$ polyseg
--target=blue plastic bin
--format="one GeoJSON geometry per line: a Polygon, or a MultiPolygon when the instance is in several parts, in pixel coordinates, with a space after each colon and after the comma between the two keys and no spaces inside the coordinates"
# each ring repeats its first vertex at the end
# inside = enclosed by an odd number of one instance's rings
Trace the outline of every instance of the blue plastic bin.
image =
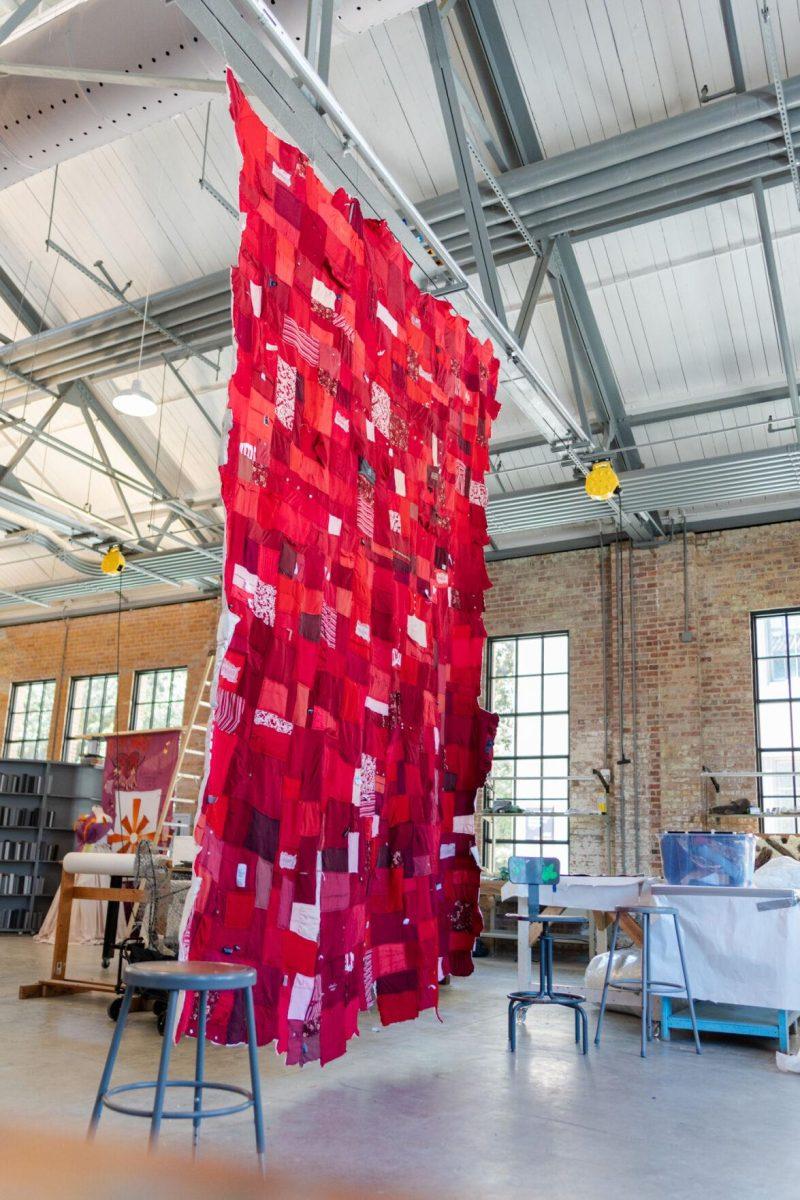
{"type": "Polygon", "coordinates": [[[748,886],[752,884],[755,864],[756,838],[754,834],[721,831],[711,832],[686,832],[670,831],[662,834],[660,840],[663,869],[666,882],[675,885],[719,886],[748,886]]]}

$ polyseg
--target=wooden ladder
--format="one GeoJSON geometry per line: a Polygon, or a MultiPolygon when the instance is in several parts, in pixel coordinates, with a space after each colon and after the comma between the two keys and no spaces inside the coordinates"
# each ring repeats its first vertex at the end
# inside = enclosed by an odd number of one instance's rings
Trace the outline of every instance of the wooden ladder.
{"type": "Polygon", "coordinates": [[[183,732],[175,776],[171,801],[176,814],[190,812],[189,833],[193,830],[200,801],[200,788],[204,771],[206,734],[211,715],[211,693],[214,663],[214,654],[207,658],[202,681],[197,692],[183,732]]]}

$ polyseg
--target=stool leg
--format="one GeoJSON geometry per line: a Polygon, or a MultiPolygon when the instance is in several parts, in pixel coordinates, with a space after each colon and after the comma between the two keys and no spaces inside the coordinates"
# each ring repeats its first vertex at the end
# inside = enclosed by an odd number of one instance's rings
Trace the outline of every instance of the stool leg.
{"type": "Polygon", "coordinates": [[[575,1011],[579,1014],[582,1028],[582,1053],[587,1056],[588,1053],[588,1018],[586,1012],[582,1007],[578,1007],[575,1011]]]}
{"type": "Polygon", "coordinates": [[[131,1007],[133,996],[133,988],[126,987],[124,991],[120,1010],[106,1060],[92,1113],[87,1137],[93,1138],[102,1112],[102,1100],[108,1088],[121,1041],[124,1029],[131,1007]]]}
{"type": "Polygon", "coordinates": [[[516,1034],[516,1002],[510,999],[508,1007],[508,1037],[511,1054],[515,1052],[516,1034]]]}
{"type": "Polygon", "coordinates": [[[553,997],[554,977],[554,940],[548,931],[547,947],[548,953],[548,988],[547,993],[548,997],[553,997]]]}
{"type": "MultiPolygon", "coordinates": [[[[197,1085],[202,1085],[204,1080],[206,1023],[207,1015],[207,991],[198,992],[199,1018],[197,1037],[196,1056],[195,1081],[197,1085]]],[[[198,1115],[202,1106],[203,1086],[196,1086],[194,1090],[194,1097],[193,1110],[195,1114],[193,1118],[193,1155],[196,1155],[199,1135],[200,1125],[202,1118],[198,1115]]]]}
{"type": "Polygon", "coordinates": [[[603,987],[594,1040],[595,1045],[599,1045],[602,1025],[606,1007],[607,997],[613,962],[619,926],[619,917],[618,914],[613,922],[611,940],[609,950],[609,955],[603,987]]]}
{"type": "Polygon", "coordinates": [[[649,914],[642,914],[642,933],[643,939],[641,960],[642,964],[641,974],[642,986],[641,1015],[641,1057],[646,1057],[647,1032],[648,1026],[650,977],[649,972],[649,914]]]}
{"type": "Polygon", "coordinates": [[[580,1010],[577,1006],[574,1011],[575,1015],[575,1039],[576,1045],[580,1040],[580,1031],[581,1025],[580,1014],[580,1010]]]}
{"type": "Polygon", "coordinates": [[[675,932],[690,1015],[696,1051],[697,1055],[702,1053],[697,1024],[693,996],[692,996],[686,964],[679,919],[677,913],[673,917],[675,932]]]}
{"type": "Polygon", "coordinates": [[[647,1041],[653,1041],[653,999],[650,987],[652,980],[652,943],[649,933],[649,916],[647,920],[648,929],[646,969],[648,984],[647,1025],[647,1041]]]}
{"type": "Polygon", "coordinates": [[[255,1135],[259,1163],[262,1173],[265,1171],[265,1140],[259,1070],[257,1054],[257,1038],[252,987],[247,987],[245,991],[246,1014],[248,1035],[248,1046],[254,1115],[255,1135]]]}
{"type": "Polygon", "coordinates": [[[178,997],[179,993],[171,990],[168,995],[168,999],[164,1030],[154,1102],[154,1106],[151,1120],[149,1144],[151,1150],[157,1146],[164,1106],[164,1098],[171,1054],[174,1032],[178,997]]]}

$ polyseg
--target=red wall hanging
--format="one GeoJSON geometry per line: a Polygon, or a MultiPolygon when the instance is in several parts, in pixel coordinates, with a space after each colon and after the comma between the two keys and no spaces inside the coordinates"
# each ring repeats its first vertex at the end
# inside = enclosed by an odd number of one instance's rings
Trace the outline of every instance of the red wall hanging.
{"type": "MultiPolygon", "coordinates": [[[[479,343],[449,304],[422,293],[411,280],[409,262],[385,223],[363,219],[357,201],[325,188],[302,153],[264,127],[231,77],[232,112],[243,157],[239,204],[246,221],[232,284],[237,363],[229,388],[229,431],[221,481],[227,517],[222,640],[193,901],[185,933],[189,958],[243,962],[258,967],[256,1006],[259,1043],[275,1041],[290,1063],[339,1057],[375,995],[383,1024],[408,1019],[437,1004],[439,977],[472,971],[471,948],[480,926],[473,815],[476,791],[489,767],[496,719],[478,707],[484,631],[486,469],[498,367],[490,342],[479,343]]],[[[246,1040],[238,992],[212,997],[207,1033],[220,1043],[246,1040]]],[[[189,1001],[182,1025],[192,1033],[197,1015],[189,1001]]]]}

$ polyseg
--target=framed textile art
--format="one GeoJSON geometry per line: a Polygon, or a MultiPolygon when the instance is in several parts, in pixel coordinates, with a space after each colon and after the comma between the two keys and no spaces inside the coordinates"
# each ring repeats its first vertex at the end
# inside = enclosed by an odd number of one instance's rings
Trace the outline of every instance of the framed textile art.
{"type": "Polygon", "coordinates": [[[112,821],[113,827],[107,838],[111,850],[127,853],[135,852],[139,842],[145,840],[155,843],[161,831],[161,825],[166,816],[175,781],[182,733],[180,729],[132,731],[108,734],[104,767],[102,800],[103,810],[112,821]]]}
{"type": "MultiPolygon", "coordinates": [[[[240,182],[243,234],[232,286],[237,361],[229,389],[226,454],[220,473],[226,516],[224,598],[208,764],[197,837],[201,844],[181,953],[193,959],[232,960],[257,966],[256,1011],[259,1043],[275,1040],[290,1064],[342,1055],[361,1012],[376,999],[382,1023],[405,1020],[437,1005],[440,976],[472,972],[471,949],[480,924],[474,830],[474,797],[489,768],[496,719],[478,707],[484,635],[486,469],[498,367],[490,342],[480,343],[448,304],[422,293],[412,282],[409,261],[383,222],[365,220],[355,199],[327,191],[302,153],[265,128],[229,75],[232,113],[243,158],[240,182]]],[[[246,1040],[238,993],[222,993],[211,999],[207,1035],[224,1044],[246,1040]]],[[[188,997],[181,1028],[193,1034],[197,1013],[188,997]]]]}

